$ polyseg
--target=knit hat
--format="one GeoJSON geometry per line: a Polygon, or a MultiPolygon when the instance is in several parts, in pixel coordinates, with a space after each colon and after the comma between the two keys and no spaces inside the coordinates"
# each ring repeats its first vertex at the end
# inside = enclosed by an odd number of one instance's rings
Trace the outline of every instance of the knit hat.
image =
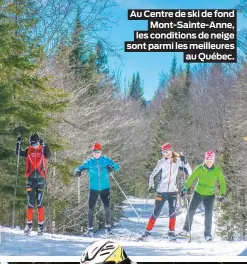
{"type": "Polygon", "coordinates": [[[163,144],[161,147],[161,151],[167,151],[172,150],[172,148],[171,144],[167,143],[163,144]]]}
{"type": "Polygon", "coordinates": [[[92,147],[92,151],[101,151],[102,149],[102,147],[100,143],[96,142],[92,147]]]}
{"type": "Polygon", "coordinates": [[[215,153],[212,151],[207,151],[205,154],[205,163],[207,161],[211,161],[215,162],[215,153]]]}
{"type": "Polygon", "coordinates": [[[32,134],[31,136],[30,134],[29,140],[30,144],[35,143],[37,143],[40,139],[38,135],[39,134],[32,134]]]}

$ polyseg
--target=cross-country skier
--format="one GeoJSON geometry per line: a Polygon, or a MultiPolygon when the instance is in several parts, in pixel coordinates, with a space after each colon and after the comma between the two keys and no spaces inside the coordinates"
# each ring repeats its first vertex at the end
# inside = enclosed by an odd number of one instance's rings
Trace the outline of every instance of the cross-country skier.
{"type": "Polygon", "coordinates": [[[110,191],[109,172],[114,171],[119,171],[119,165],[113,161],[108,157],[102,155],[102,148],[101,144],[97,142],[93,145],[92,149],[92,153],[93,157],[84,162],[83,164],[76,168],[74,172],[76,176],[80,177],[82,171],[87,170],[89,179],[89,188],[88,221],[88,230],[85,235],[89,236],[93,236],[93,221],[94,209],[99,196],[102,201],[104,206],[105,216],[105,234],[111,234],[111,221],[110,198],[110,191]]]}
{"type": "Polygon", "coordinates": [[[206,241],[211,241],[212,239],[211,231],[212,225],[212,215],[215,197],[215,186],[218,180],[220,184],[220,196],[218,200],[223,203],[226,190],[226,181],[221,168],[215,165],[215,154],[212,150],[205,153],[205,160],[203,164],[198,166],[188,178],[185,184],[185,188],[180,195],[185,196],[186,192],[190,187],[193,182],[198,178],[198,181],[194,191],[194,193],[189,206],[188,211],[182,232],[179,234],[183,236],[188,236],[193,220],[194,215],[200,203],[203,202],[205,209],[205,225],[204,236],[206,241]]]}
{"type": "Polygon", "coordinates": [[[21,150],[21,136],[18,136],[17,141],[16,150],[16,154],[26,158],[26,168],[25,175],[27,180],[26,182],[26,186],[28,201],[28,205],[26,215],[26,225],[24,230],[25,234],[29,234],[32,230],[33,218],[33,213],[35,205],[35,201],[37,203],[38,213],[38,235],[42,235],[44,228],[44,217],[43,196],[45,184],[45,179],[47,175],[47,160],[51,155],[48,145],[36,134],[32,134],[29,139],[30,145],[25,150],[21,150]]]}
{"type": "Polygon", "coordinates": [[[152,214],[146,227],[146,231],[145,232],[140,239],[144,239],[151,234],[149,233],[153,228],[156,221],[160,214],[165,202],[168,201],[169,207],[169,227],[168,236],[170,240],[176,240],[175,233],[176,210],[178,191],[176,181],[179,169],[183,171],[188,175],[190,175],[192,171],[190,166],[185,160],[183,153],[178,154],[173,151],[172,146],[168,143],[161,146],[161,151],[163,155],[163,158],[159,160],[155,168],[150,176],[149,183],[149,192],[152,192],[154,189],[154,176],[160,175],[159,183],[157,188],[157,192],[153,214],[152,214]]]}

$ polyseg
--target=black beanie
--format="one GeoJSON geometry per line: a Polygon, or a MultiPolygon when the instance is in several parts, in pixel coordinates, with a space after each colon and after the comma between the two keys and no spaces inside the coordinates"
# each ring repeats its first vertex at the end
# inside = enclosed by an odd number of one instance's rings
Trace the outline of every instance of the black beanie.
{"type": "Polygon", "coordinates": [[[34,142],[38,142],[39,141],[39,137],[38,134],[33,134],[31,135],[30,136],[29,141],[30,143],[34,142]]]}

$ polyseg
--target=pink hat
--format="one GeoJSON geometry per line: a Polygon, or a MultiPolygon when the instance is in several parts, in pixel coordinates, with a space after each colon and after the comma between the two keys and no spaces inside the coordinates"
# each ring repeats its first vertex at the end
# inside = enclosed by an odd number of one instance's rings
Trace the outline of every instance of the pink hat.
{"type": "Polygon", "coordinates": [[[207,151],[205,154],[205,161],[213,161],[214,163],[215,159],[215,153],[212,151],[207,151]]]}
{"type": "Polygon", "coordinates": [[[171,144],[167,143],[163,144],[161,147],[161,151],[165,151],[172,150],[172,148],[171,144]]]}

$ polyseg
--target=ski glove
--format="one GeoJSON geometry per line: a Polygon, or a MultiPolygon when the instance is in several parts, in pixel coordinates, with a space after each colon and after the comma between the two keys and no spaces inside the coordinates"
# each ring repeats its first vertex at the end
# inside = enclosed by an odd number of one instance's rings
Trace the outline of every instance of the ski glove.
{"type": "Polygon", "coordinates": [[[17,137],[17,143],[21,143],[22,139],[20,135],[17,137]]]}
{"type": "Polygon", "coordinates": [[[181,153],[180,156],[180,160],[185,164],[187,164],[187,162],[184,155],[181,153]]]}
{"type": "Polygon", "coordinates": [[[106,165],[106,168],[108,172],[109,173],[110,173],[114,170],[113,166],[108,165],[107,167],[106,165]]]}
{"type": "Polygon", "coordinates": [[[218,199],[219,202],[224,202],[225,201],[225,197],[222,195],[220,195],[220,197],[218,199]]]}
{"type": "Polygon", "coordinates": [[[154,193],[155,191],[154,186],[149,186],[148,191],[150,194],[154,193]]]}
{"type": "Polygon", "coordinates": [[[180,197],[183,198],[185,198],[187,193],[186,188],[184,188],[180,193],[180,197]]]}
{"type": "Polygon", "coordinates": [[[81,171],[77,170],[75,170],[74,174],[76,175],[74,176],[80,177],[81,175],[81,171]]]}
{"type": "Polygon", "coordinates": [[[45,145],[45,143],[43,139],[40,139],[39,141],[40,145],[46,146],[45,145]]]}

